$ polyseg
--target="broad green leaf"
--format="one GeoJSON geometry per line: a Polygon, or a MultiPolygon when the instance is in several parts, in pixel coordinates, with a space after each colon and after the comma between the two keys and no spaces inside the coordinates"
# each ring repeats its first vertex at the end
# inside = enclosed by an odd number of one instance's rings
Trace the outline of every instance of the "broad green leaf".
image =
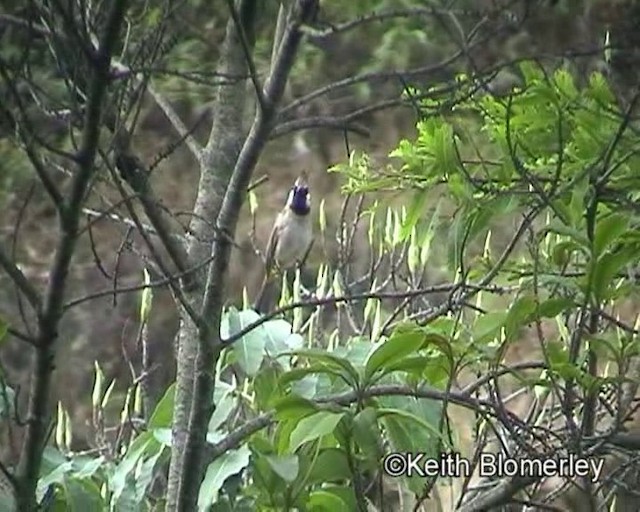
{"type": "Polygon", "coordinates": [[[283,397],[288,390],[281,384],[280,379],[282,375],[282,371],[277,364],[270,364],[260,370],[253,382],[253,388],[255,395],[255,405],[261,410],[269,409],[274,401],[283,397]]]}
{"type": "Polygon", "coordinates": [[[627,229],[630,220],[628,215],[614,213],[603,219],[598,221],[595,228],[594,243],[594,253],[595,257],[598,257],[615,242],[616,242],[627,229]]]}
{"type": "Polygon", "coordinates": [[[149,421],[149,429],[170,427],[172,423],[175,392],[175,383],[172,383],[168,388],[163,396],[157,404],[149,421]]]}
{"type": "Polygon", "coordinates": [[[226,421],[236,404],[235,389],[229,386],[223,390],[222,395],[215,400],[215,409],[210,419],[208,426],[208,431],[211,432],[217,429],[226,421]]]}
{"type": "Polygon", "coordinates": [[[198,496],[198,510],[201,512],[206,512],[213,503],[217,500],[218,494],[224,483],[227,478],[240,472],[249,465],[251,452],[247,445],[242,445],[240,448],[228,451],[224,453],[208,465],[198,496]]]}
{"type": "MultiPolygon", "coordinates": [[[[248,376],[255,376],[259,369],[265,356],[265,350],[266,338],[264,330],[264,325],[260,325],[246,334],[240,339],[233,343],[232,350],[239,365],[248,376]]],[[[229,336],[233,336],[259,319],[260,315],[254,311],[249,309],[238,312],[237,310],[231,308],[223,318],[227,318],[228,326],[229,336]]]]}
{"type": "Polygon", "coordinates": [[[96,484],[90,480],[82,480],[66,476],[63,478],[63,486],[66,502],[66,510],[72,512],[81,512],[97,510],[102,510],[104,507],[104,501],[101,496],[100,490],[96,484]]]}
{"type": "Polygon", "coordinates": [[[380,344],[370,355],[367,360],[365,368],[365,380],[369,380],[377,372],[385,369],[407,356],[416,353],[423,346],[425,339],[425,334],[421,329],[416,328],[411,331],[399,332],[394,333],[390,338],[380,344]]]}
{"type": "Polygon", "coordinates": [[[346,480],[352,477],[348,459],[346,453],[341,449],[336,447],[332,447],[321,450],[310,471],[308,481],[310,485],[346,480]]]}
{"type": "Polygon", "coordinates": [[[586,92],[589,94],[595,99],[605,105],[611,104],[615,102],[615,96],[613,95],[605,77],[600,73],[593,73],[589,78],[589,86],[586,92]]]}
{"type": "Polygon", "coordinates": [[[92,477],[105,463],[105,456],[99,456],[95,458],[89,457],[76,456],[74,459],[74,477],[81,479],[92,477]]]}
{"type": "Polygon", "coordinates": [[[158,441],[154,437],[152,432],[147,431],[138,436],[129,447],[124,457],[116,467],[109,479],[109,486],[113,493],[115,501],[117,499],[124,490],[127,480],[134,470],[139,460],[147,454],[155,455],[162,447],[158,441]]]}
{"type": "Polygon", "coordinates": [[[143,503],[147,494],[148,489],[152,482],[155,475],[156,466],[160,458],[164,455],[168,458],[169,450],[165,450],[161,448],[156,453],[142,461],[136,472],[135,492],[136,502],[139,503],[143,503]]]}
{"type": "Polygon", "coordinates": [[[382,449],[382,437],[378,422],[377,414],[375,409],[371,407],[367,407],[356,415],[353,421],[353,438],[363,452],[369,459],[376,460],[380,460],[383,454],[382,449]]]}
{"type": "Polygon", "coordinates": [[[552,223],[544,230],[551,232],[556,233],[560,235],[568,237],[575,242],[581,247],[587,249],[590,245],[588,238],[581,232],[574,228],[561,223],[556,221],[552,221],[552,223]]]}
{"type": "Polygon", "coordinates": [[[597,262],[593,274],[593,291],[596,301],[600,302],[606,299],[611,284],[615,277],[625,266],[633,261],[637,260],[637,249],[631,246],[627,246],[614,253],[607,252],[600,257],[597,262]]]}
{"type": "Polygon", "coordinates": [[[424,207],[427,197],[427,191],[423,190],[419,190],[414,193],[412,201],[408,209],[407,215],[402,224],[399,235],[400,241],[406,241],[410,235],[413,228],[416,226],[424,211],[424,207]]]}
{"type": "Polygon", "coordinates": [[[473,327],[473,337],[475,342],[481,345],[484,345],[492,341],[500,335],[500,331],[504,326],[507,316],[507,312],[496,311],[498,312],[491,312],[478,317],[473,327]]]}
{"type": "Polygon", "coordinates": [[[532,319],[532,316],[536,308],[535,298],[530,295],[525,295],[519,298],[510,306],[505,322],[505,332],[507,340],[511,340],[516,335],[522,327],[532,319]]]}
{"type": "Polygon", "coordinates": [[[292,432],[290,439],[290,451],[294,452],[303,444],[317,439],[330,434],[334,431],[340,420],[344,417],[344,413],[336,413],[325,411],[320,411],[310,416],[303,418],[292,432]]]}
{"type": "Polygon", "coordinates": [[[299,368],[295,368],[285,373],[280,377],[279,386],[284,388],[291,383],[291,390],[292,392],[305,398],[312,399],[322,392],[322,388],[330,392],[344,384],[344,373],[334,368],[321,364],[311,364],[310,366],[299,368]]]}
{"type": "Polygon", "coordinates": [[[562,342],[556,341],[550,341],[546,343],[545,352],[549,360],[549,362],[552,367],[567,364],[569,363],[569,356],[567,348],[562,342]]]}
{"type": "Polygon", "coordinates": [[[578,94],[572,75],[565,69],[559,69],[554,75],[554,81],[557,88],[559,89],[560,93],[566,96],[565,100],[571,100],[575,99],[578,94]]]}
{"type": "Polygon", "coordinates": [[[569,308],[574,305],[574,301],[572,299],[564,297],[556,297],[554,298],[550,298],[542,302],[538,306],[537,315],[541,318],[553,318],[565,311],[569,308]]]}
{"type": "Polygon", "coordinates": [[[264,458],[275,473],[288,482],[292,482],[297,478],[299,471],[299,460],[297,454],[287,454],[283,455],[265,455],[264,458]]]}
{"type": "Polygon", "coordinates": [[[337,509],[340,512],[349,512],[358,510],[358,506],[355,498],[354,489],[350,486],[325,486],[325,487],[310,494],[308,504],[309,512],[332,512],[337,509]],[[339,501],[332,500],[328,497],[329,495],[337,497],[339,501]],[[343,503],[346,508],[342,508],[343,503]]]}
{"type": "MultiPolygon", "coordinates": [[[[406,397],[385,397],[380,402],[395,407],[391,409],[386,408],[377,410],[387,433],[392,450],[399,452],[425,452],[435,457],[440,440],[446,445],[448,445],[446,438],[439,433],[439,417],[441,409],[440,404],[432,404],[432,401],[422,399],[418,400],[406,397]],[[431,415],[432,419],[426,420],[426,415],[431,415]]],[[[421,478],[415,476],[411,478],[402,478],[412,491],[418,493],[424,484],[421,478]]]]}
{"type": "Polygon", "coordinates": [[[420,355],[416,356],[409,356],[389,364],[385,367],[388,373],[399,372],[406,372],[412,375],[422,375],[423,372],[433,358],[432,355],[420,355]]]}
{"type": "Polygon", "coordinates": [[[298,420],[316,413],[318,411],[318,407],[315,403],[311,401],[296,395],[291,395],[278,400],[274,405],[274,407],[276,418],[281,421],[286,420],[298,420]]]}
{"type": "Polygon", "coordinates": [[[322,366],[333,373],[340,376],[351,386],[356,386],[359,381],[359,375],[357,371],[348,360],[318,349],[304,349],[290,352],[288,354],[306,358],[310,360],[311,362],[322,366]]]}
{"type": "Polygon", "coordinates": [[[307,504],[309,512],[352,512],[353,509],[339,496],[329,491],[321,489],[312,492],[309,497],[307,504]]]}
{"type": "Polygon", "coordinates": [[[66,460],[38,480],[37,490],[37,494],[40,499],[43,496],[49,486],[56,483],[61,484],[66,476],[72,474],[74,469],[72,460],[66,460]]]}

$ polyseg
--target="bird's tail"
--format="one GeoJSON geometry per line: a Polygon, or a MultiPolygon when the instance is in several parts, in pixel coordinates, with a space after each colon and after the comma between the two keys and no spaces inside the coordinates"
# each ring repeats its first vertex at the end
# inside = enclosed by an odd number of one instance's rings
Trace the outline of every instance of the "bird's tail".
{"type": "Polygon", "coordinates": [[[277,279],[273,277],[265,276],[262,285],[254,303],[254,309],[259,313],[265,314],[271,311],[277,299],[276,295],[278,291],[277,288],[277,279]]]}

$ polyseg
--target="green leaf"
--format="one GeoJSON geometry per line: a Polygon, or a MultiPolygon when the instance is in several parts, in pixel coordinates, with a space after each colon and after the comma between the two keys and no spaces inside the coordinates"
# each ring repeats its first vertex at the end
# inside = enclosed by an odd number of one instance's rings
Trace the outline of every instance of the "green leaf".
{"type": "Polygon", "coordinates": [[[544,230],[568,237],[575,242],[581,247],[587,249],[591,246],[590,245],[588,238],[581,232],[574,228],[561,223],[558,221],[552,221],[552,223],[546,228],[544,230]]]}
{"type": "Polygon", "coordinates": [[[99,487],[93,482],[89,480],[82,480],[65,476],[63,480],[63,485],[66,502],[66,510],[72,512],[80,512],[96,510],[102,510],[106,507],[102,498],[99,487]]]}
{"type": "Polygon", "coordinates": [[[168,388],[163,396],[157,404],[149,421],[149,429],[170,427],[172,424],[174,400],[175,396],[175,382],[168,387],[168,388]]]}
{"type": "Polygon", "coordinates": [[[253,383],[253,388],[255,395],[255,403],[258,408],[262,410],[271,408],[273,402],[283,397],[287,390],[281,384],[282,370],[275,364],[269,364],[260,371],[256,376],[253,383]]]}
{"type": "Polygon", "coordinates": [[[377,413],[375,409],[371,407],[366,407],[355,416],[353,423],[353,436],[355,441],[367,458],[374,460],[380,460],[383,454],[382,449],[382,435],[378,424],[377,413]]]}
{"type": "Polygon", "coordinates": [[[574,301],[572,299],[564,297],[549,298],[538,305],[537,315],[541,318],[554,318],[558,315],[574,305],[574,301]]]}
{"type": "Polygon", "coordinates": [[[534,312],[536,308],[535,298],[530,295],[525,295],[516,300],[509,309],[505,322],[505,333],[507,340],[512,340],[523,326],[531,321],[534,312]]]}
{"type": "Polygon", "coordinates": [[[156,473],[156,466],[160,458],[165,454],[167,459],[168,457],[169,450],[160,449],[153,455],[143,461],[139,466],[136,472],[135,493],[135,498],[137,503],[143,503],[147,494],[148,489],[151,484],[156,473]]]}
{"type": "Polygon", "coordinates": [[[400,241],[406,241],[410,235],[412,230],[417,224],[423,213],[427,197],[427,191],[423,190],[419,190],[414,193],[412,201],[408,209],[407,215],[402,224],[399,235],[400,241]]]}
{"type": "Polygon", "coordinates": [[[151,278],[149,273],[145,266],[143,269],[144,283],[145,287],[141,290],[141,297],[140,310],[139,315],[141,323],[147,323],[151,310],[152,306],[153,294],[153,288],[149,286],[151,282],[151,278]]]}
{"type": "Polygon", "coordinates": [[[434,136],[433,145],[435,161],[441,172],[445,175],[453,173],[457,167],[456,155],[454,147],[454,142],[455,138],[452,126],[442,120],[441,123],[435,131],[434,136]]]}
{"type": "Polygon", "coordinates": [[[520,65],[520,70],[527,85],[531,85],[544,79],[544,74],[541,69],[539,65],[534,62],[530,61],[523,61],[520,65]]]}
{"type": "Polygon", "coordinates": [[[586,92],[591,95],[595,99],[605,105],[611,104],[615,102],[615,97],[612,93],[606,80],[602,73],[593,73],[589,79],[589,87],[586,92]]]}
{"type": "Polygon", "coordinates": [[[317,363],[327,371],[341,377],[349,386],[356,387],[360,380],[358,372],[348,360],[318,349],[304,349],[290,352],[288,355],[295,355],[306,358],[313,362],[317,363]]]}
{"type": "Polygon", "coordinates": [[[90,478],[102,467],[105,462],[105,457],[101,456],[94,458],[90,457],[76,456],[74,459],[74,477],[81,479],[90,478]]]}
{"type": "Polygon", "coordinates": [[[310,471],[308,479],[309,485],[346,480],[352,477],[348,459],[346,453],[342,449],[335,447],[332,447],[321,450],[310,471]]]}
{"type": "Polygon", "coordinates": [[[281,478],[290,483],[294,481],[297,477],[299,472],[299,460],[297,454],[287,454],[283,455],[265,455],[264,458],[275,473],[279,475],[281,478]]]}
{"type": "Polygon", "coordinates": [[[277,358],[281,355],[289,351],[301,348],[303,341],[300,335],[296,333],[292,333],[292,327],[290,323],[282,319],[274,319],[263,324],[263,331],[265,338],[265,349],[268,355],[273,358],[277,358]]]}
{"type": "Polygon", "coordinates": [[[208,465],[198,496],[198,510],[202,512],[206,512],[212,504],[216,502],[219,492],[227,478],[240,472],[249,465],[251,452],[247,445],[243,445],[239,448],[234,450],[228,450],[208,465]]]}
{"type": "Polygon", "coordinates": [[[307,503],[309,512],[350,512],[354,510],[341,496],[329,491],[321,489],[312,492],[309,496],[307,503]]]}
{"type": "Polygon", "coordinates": [[[551,250],[551,259],[556,266],[561,268],[567,264],[573,252],[577,251],[586,252],[585,248],[581,245],[571,240],[565,240],[555,244],[551,250]]]}
{"type": "Polygon", "coordinates": [[[330,434],[334,431],[340,420],[344,417],[344,413],[336,413],[325,411],[321,411],[302,419],[298,424],[291,434],[289,451],[294,452],[303,444],[317,439],[330,434]]]}
{"type": "Polygon", "coordinates": [[[546,354],[552,367],[567,364],[569,364],[569,354],[566,346],[562,342],[556,341],[549,341],[546,345],[546,354]]]}
{"type": "Polygon", "coordinates": [[[500,335],[500,332],[504,325],[508,313],[499,311],[497,312],[492,312],[479,316],[476,321],[473,328],[473,338],[476,343],[483,345],[492,341],[500,335]]]}
{"type": "Polygon", "coordinates": [[[316,413],[319,407],[313,402],[296,395],[291,395],[278,400],[274,405],[275,415],[277,419],[281,421],[288,420],[299,420],[303,418],[316,413]]]}
{"type": "Polygon", "coordinates": [[[561,69],[556,71],[554,75],[554,79],[555,85],[562,94],[566,96],[565,100],[571,100],[575,99],[578,94],[572,75],[565,69],[561,69]]]}
{"type": "Polygon", "coordinates": [[[208,431],[212,432],[219,428],[227,419],[236,406],[235,392],[235,388],[231,386],[225,387],[220,386],[221,382],[216,382],[216,395],[222,395],[215,397],[215,408],[208,425],[208,431]]]}
{"type": "Polygon", "coordinates": [[[152,432],[147,431],[138,436],[129,447],[124,457],[116,467],[109,479],[109,486],[113,493],[115,501],[124,492],[128,477],[133,477],[132,473],[136,467],[140,459],[147,455],[155,455],[158,451],[162,449],[162,445],[155,439],[152,432]]]}
{"type": "MultiPolygon", "coordinates": [[[[238,363],[245,373],[252,377],[258,372],[265,356],[265,350],[266,338],[264,330],[264,325],[260,325],[243,336],[232,345],[232,350],[238,363]]],[[[259,319],[260,315],[255,311],[248,309],[239,312],[232,307],[223,318],[223,323],[225,318],[227,319],[229,336],[233,336],[259,319]]]]}
{"type": "Polygon", "coordinates": [[[629,224],[629,219],[628,215],[614,213],[603,219],[597,222],[595,229],[594,242],[594,256],[599,257],[607,249],[620,238],[622,234],[626,231],[629,224]]]}
{"type": "Polygon", "coordinates": [[[597,262],[593,274],[593,291],[596,301],[600,302],[606,299],[609,291],[609,288],[616,274],[620,272],[623,267],[637,259],[637,249],[632,246],[627,246],[614,253],[607,252],[600,257],[597,262]]]}
{"type": "Polygon", "coordinates": [[[366,362],[365,371],[365,380],[369,381],[376,372],[383,370],[381,375],[384,375],[384,370],[387,369],[395,363],[407,356],[416,353],[423,346],[425,339],[424,332],[418,328],[414,328],[413,330],[402,332],[397,331],[387,340],[379,344],[377,348],[371,353],[366,362]]]}
{"type": "MultiPolygon", "coordinates": [[[[377,410],[387,433],[392,450],[399,452],[424,452],[431,456],[437,456],[437,446],[442,442],[444,446],[448,446],[449,442],[439,431],[440,416],[442,409],[441,404],[429,400],[404,397],[384,397],[380,402],[392,407],[377,410]]],[[[402,478],[413,492],[419,493],[425,482],[419,477],[415,476],[410,478],[402,478]]]]}

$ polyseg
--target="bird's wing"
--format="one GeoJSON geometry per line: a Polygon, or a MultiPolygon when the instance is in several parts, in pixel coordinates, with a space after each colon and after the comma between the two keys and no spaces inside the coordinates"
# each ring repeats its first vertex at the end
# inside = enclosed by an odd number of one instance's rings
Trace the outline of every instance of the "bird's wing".
{"type": "Polygon", "coordinates": [[[276,249],[280,230],[281,219],[281,215],[279,215],[274,223],[267,245],[265,256],[265,275],[269,275],[273,269],[276,249]]]}

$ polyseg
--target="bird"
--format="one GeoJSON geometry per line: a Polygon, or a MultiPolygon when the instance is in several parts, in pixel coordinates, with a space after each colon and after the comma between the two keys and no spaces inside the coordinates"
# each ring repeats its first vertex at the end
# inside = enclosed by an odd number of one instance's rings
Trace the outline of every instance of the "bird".
{"type": "Polygon", "coordinates": [[[311,199],[307,173],[303,171],[290,189],[285,206],[277,216],[270,235],[265,255],[265,273],[262,285],[254,304],[254,309],[260,313],[268,312],[274,293],[273,286],[278,280],[278,273],[288,270],[303,263],[311,247],[313,239],[312,227],[310,215],[311,199]]]}

